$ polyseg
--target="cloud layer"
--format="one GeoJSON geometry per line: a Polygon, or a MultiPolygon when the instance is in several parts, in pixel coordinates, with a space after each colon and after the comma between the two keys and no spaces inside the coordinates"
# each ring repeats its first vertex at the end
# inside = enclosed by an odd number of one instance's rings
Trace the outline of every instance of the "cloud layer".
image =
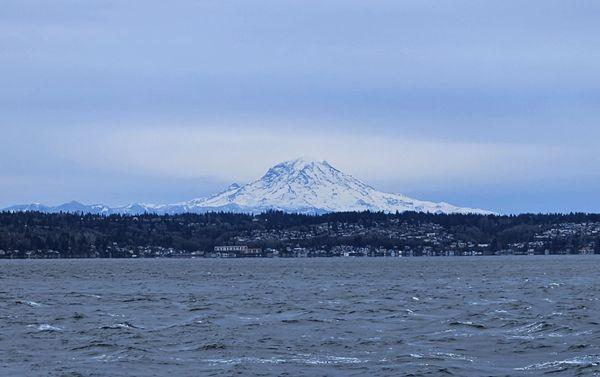
{"type": "Polygon", "coordinates": [[[485,1],[383,0],[296,1],[252,0],[243,2],[186,0],[133,2],[101,0],[75,1],[7,0],[0,15],[0,135],[4,144],[0,151],[0,205],[32,201],[56,202],[73,199],[119,204],[134,200],[173,201],[211,193],[231,181],[249,181],[277,161],[307,154],[323,158],[382,189],[465,205],[507,211],[600,210],[595,198],[600,182],[596,167],[600,159],[594,141],[600,139],[600,51],[596,47],[599,28],[600,3],[584,0],[485,1]]]}

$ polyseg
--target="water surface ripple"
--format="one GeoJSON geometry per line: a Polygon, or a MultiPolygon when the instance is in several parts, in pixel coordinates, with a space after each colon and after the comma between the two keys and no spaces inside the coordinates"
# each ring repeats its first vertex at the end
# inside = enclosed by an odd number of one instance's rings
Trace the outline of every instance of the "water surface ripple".
{"type": "Polygon", "coordinates": [[[200,376],[258,375],[329,376],[430,376],[600,375],[600,287],[598,280],[600,258],[592,256],[568,256],[564,257],[517,257],[369,259],[155,260],[44,260],[0,261],[0,374],[8,376],[200,376]]]}

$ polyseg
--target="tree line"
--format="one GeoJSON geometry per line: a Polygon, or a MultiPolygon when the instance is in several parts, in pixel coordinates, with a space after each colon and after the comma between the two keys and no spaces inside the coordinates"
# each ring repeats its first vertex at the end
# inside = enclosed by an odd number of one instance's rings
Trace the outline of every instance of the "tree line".
{"type": "MultiPolygon", "coordinates": [[[[415,241],[398,239],[385,234],[382,230],[424,226],[424,224],[436,224],[457,240],[489,244],[490,252],[504,248],[508,244],[518,242],[532,242],[535,234],[556,224],[569,223],[600,223],[600,215],[580,213],[562,214],[527,214],[506,216],[465,214],[438,214],[409,212],[390,214],[379,212],[342,212],[317,215],[291,214],[278,211],[272,211],[257,215],[226,213],[164,215],[146,214],[134,216],[128,215],[100,215],[63,213],[53,214],[34,212],[0,212],[0,251],[19,251],[12,256],[23,257],[28,250],[51,250],[59,253],[63,257],[126,257],[115,252],[113,246],[118,244],[121,248],[152,247],[171,248],[187,252],[212,250],[215,245],[230,244],[236,236],[253,231],[290,231],[308,233],[317,226],[324,226],[331,231],[317,236],[291,242],[274,239],[256,240],[250,246],[265,248],[282,248],[292,246],[331,248],[335,246],[346,245],[360,247],[395,247],[416,246],[415,241]],[[339,230],[349,226],[358,226],[365,231],[357,235],[341,236],[339,230]]],[[[591,241],[600,249],[600,239],[583,239],[581,234],[555,240],[552,246],[557,249],[574,246],[591,241]]]]}

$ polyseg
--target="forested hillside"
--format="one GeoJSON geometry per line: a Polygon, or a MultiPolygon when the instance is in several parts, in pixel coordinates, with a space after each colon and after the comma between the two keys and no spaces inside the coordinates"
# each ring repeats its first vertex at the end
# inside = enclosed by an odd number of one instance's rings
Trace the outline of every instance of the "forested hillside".
{"type": "Polygon", "coordinates": [[[191,253],[202,255],[211,252],[216,245],[245,245],[256,248],[286,251],[295,248],[302,248],[320,255],[335,255],[340,247],[384,250],[410,251],[410,255],[442,255],[450,250],[457,251],[451,255],[515,253],[524,250],[534,254],[577,253],[596,253],[600,251],[600,215],[589,214],[496,216],[470,215],[440,215],[408,212],[393,214],[365,212],[333,213],[316,216],[269,212],[257,216],[226,213],[190,214],[163,216],[148,214],[139,216],[55,214],[32,212],[9,213],[4,211],[0,216],[0,257],[22,258],[27,257],[107,257],[160,256],[191,253]]]}

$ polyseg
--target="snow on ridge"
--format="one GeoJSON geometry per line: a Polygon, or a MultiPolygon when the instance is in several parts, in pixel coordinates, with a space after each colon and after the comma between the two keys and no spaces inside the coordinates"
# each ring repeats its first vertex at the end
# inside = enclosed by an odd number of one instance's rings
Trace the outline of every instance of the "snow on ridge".
{"type": "Polygon", "coordinates": [[[288,211],[293,211],[303,208],[309,208],[319,211],[329,212],[370,210],[374,211],[395,212],[413,211],[441,213],[492,213],[484,210],[457,207],[446,203],[437,203],[415,200],[400,194],[383,193],[377,190],[352,176],[338,170],[325,161],[311,160],[301,158],[295,160],[283,162],[274,166],[261,178],[237,189],[232,192],[228,191],[213,196],[197,205],[207,208],[216,208],[228,205],[234,205],[250,209],[253,213],[258,208],[264,208],[266,202],[271,207],[288,211]]]}
{"type": "Polygon", "coordinates": [[[134,203],[123,207],[112,208],[102,205],[86,206],[76,201],[55,207],[46,207],[40,204],[9,207],[5,210],[10,211],[79,212],[110,214],[116,213],[129,214],[149,213],[172,214],[188,212],[199,213],[214,211],[257,213],[272,209],[288,212],[309,213],[319,213],[349,211],[365,211],[402,212],[409,211],[439,213],[492,214],[492,212],[479,209],[458,207],[444,202],[438,203],[412,199],[404,195],[380,192],[356,178],[337,169],[327,162],[305,157],[283,162],[271,167],[261,178],[244,185],[232,184],[223,191],[211,196],[173,204],[134,203]]]}

